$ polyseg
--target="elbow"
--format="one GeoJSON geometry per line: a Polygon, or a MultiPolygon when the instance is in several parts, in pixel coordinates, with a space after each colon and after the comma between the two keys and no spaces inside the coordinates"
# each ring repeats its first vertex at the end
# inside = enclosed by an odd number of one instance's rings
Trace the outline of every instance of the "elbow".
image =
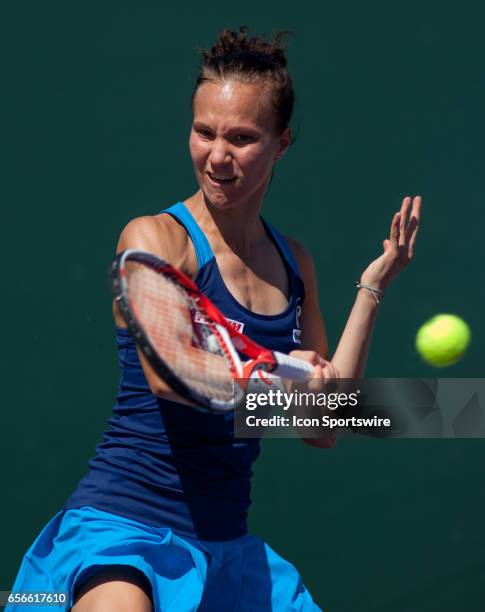
{"type": "Polygon", "coordinates": [[[186,405],[191,406],[197,407],[196,405],[186,399],[175,392],[167,385],[162,382],[164,381],[155,381],[153,382],[150,381],[149,386],[151,393],[157,397],[168,401],[186,405]]]}
{"type": "Polygon", "coordinates": [[[149,388],[152,394],[160,398],[166,398],[167,394],[167,388],[164,386],[155,382],[150,382],[149,384],[149,388]]]}

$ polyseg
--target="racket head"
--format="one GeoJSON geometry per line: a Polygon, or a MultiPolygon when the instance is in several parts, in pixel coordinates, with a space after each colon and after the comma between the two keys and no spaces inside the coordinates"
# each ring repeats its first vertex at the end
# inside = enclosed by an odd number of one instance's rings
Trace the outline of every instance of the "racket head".
{"type": "Polygon", "coordinates": [[[199,290],[193,281],[161,258],[141,250],[130,249],[115,256],[110,269],[110,280],[113,293],[122,315],[139,348],[157,374],[179,395],[195,404],[198,408],[212,412],[223,413],[233,409],[242,401],[243,391],[233,380],[242,374],[242,365],[222,319],[218,323],[218,312],[199,290]]]}

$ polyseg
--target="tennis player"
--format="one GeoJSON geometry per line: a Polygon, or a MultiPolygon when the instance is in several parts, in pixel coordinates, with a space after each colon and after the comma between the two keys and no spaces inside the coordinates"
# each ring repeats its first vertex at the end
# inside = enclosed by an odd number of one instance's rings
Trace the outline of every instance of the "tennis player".
{"type": "MultiPolygon", "coordinates": [[[[234,414],[212,415],[177,401],[170,389],[156,376],[137,349],[115,305],[114,310],[121,376],[113,417],[87,473],[61,510],[44,528],[24,557],[13,591],[66,592],[73,612],[139,612],[151,610],[266,611],[319,610],[294,567],[256,536],[247,535],[246,517],[250,502],[251,467],[259,452],[259,440],[233,438],[234,414]]],[[[387,285],[413,257],[421,202],[420,197],[405,197],[400,210],[394,216],[382,254],[363,271],[354,305],[335,353],[329,361],[325,330],[318,302],[315,272],[309,252],[297,241],[283,236],[260,215],[265,194],[275,166],[292,141],[290,126],[294,96],[280,33],[271,40],[248,36],[244,27],[238,32],[224,30],[210,51],[202,52],[202,63],[193,94],[193,118],[189,146],[198,186],[197,192],[156,215],[132,220],[121,233],[117,252],[130,248],[143,249],[164,258],[190,276],[233,324],[264,346],[305,359],[314,365],[314,379],[362,376],[375,319],[387,285]]],[[[329,439],[308,442],[330,447],[329,439]]],[[[293,205],[304,208],[304,190],[301,201],[293,205]]]]}

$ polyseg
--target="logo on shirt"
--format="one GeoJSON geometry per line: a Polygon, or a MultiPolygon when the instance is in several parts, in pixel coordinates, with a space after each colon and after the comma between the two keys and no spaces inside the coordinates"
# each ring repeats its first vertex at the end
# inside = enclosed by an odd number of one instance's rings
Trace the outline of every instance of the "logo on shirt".
{"type": "MultiPolygon", "coordinates": [[[[226,320],[232,328],[233,327],[238,332],[242,333],[244,328],[244,323],[232,319],[226,318],[226,320]]],[[[208,319],[202,314],[198,311],[195,311],[194,322],[200,324],[208,324],[208,319]]]]}
{"type": "Polygon", "coordinates": [[[295,322],[296,328],[293,329],[293,342],[297,344],[301,344],[301,337],[300,320],[302,311],[302,307],[300,303],[301,297],[297,298],[297,303],[295,311],[295,322]]]}

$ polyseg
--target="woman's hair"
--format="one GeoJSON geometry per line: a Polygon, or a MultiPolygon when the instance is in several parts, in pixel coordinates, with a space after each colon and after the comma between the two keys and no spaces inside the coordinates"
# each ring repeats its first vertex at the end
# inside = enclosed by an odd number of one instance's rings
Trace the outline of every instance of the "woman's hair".
{"type": "Polygon", "coordinates": [[[286,47],[281,44],[289,32],[285,31],[277,32],[271,41],[257,36],[250,38],[246,36],[247,27],[241,26],[238,32],[226,29],[219,33],[218,39],[210,50],[199,50],[202,61],[192,98],[192,103],[199,87],[206,82],[233,80],[246,84],[257,84],[262,86],[267,92],[274,109],[277,130],[281,132],[289,125],[293,111],[294,99],[293,85],[287,69],[286,47]]]}

